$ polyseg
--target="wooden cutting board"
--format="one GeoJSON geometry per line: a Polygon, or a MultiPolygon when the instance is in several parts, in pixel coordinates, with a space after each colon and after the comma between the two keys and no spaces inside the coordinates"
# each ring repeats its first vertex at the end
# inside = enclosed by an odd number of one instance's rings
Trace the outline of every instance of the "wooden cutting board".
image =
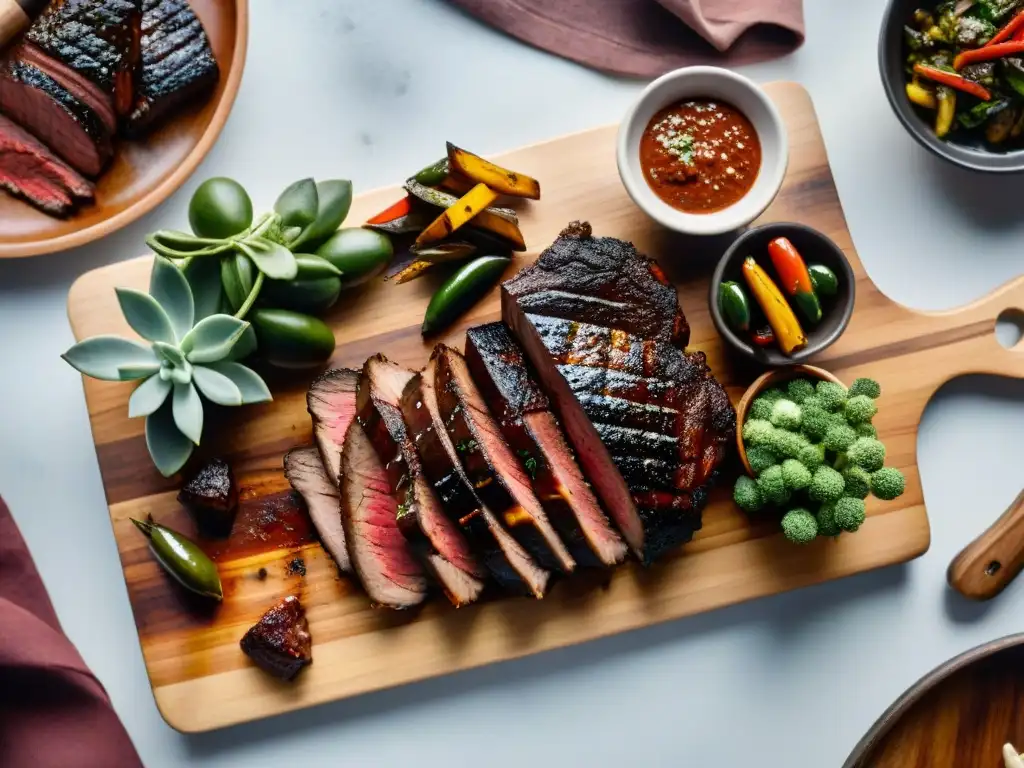
{"type": "MultiPolygon", "coordinates": [[[[897,502],[869,502],[867,522],[860,533],[798,549],[781,539],[776,519],[749,520],[730,502],[731,477],[713,496],[696,540],[648,570],[629,564],[609,574],[583,574],[558,584],[544,600],[501,599],[457,611],[438,598],[417,614],[373,610],[357,585],[341,577],[290,506],[281,460],[287,449],[312,441],[304,395],[312,374],[271,381],[275,402],[218,414],[202,451],[226,457],[235,469],[245,500],[229,544],[214,545],[227,589],[224,603],[214,611],[197,610],[162,573],[128,518],[152,515],[156,520],[191,534],[194,526],[174,498],[181,480],[160,478],[146,454],[142,421],[125,417],[131,386],[85,380],[86,397],[112,520],[143,651],[159,709],[171,726],[183,731],[202,731],[588,640],[901,562],[926,552],[930,538],[916,458],[916,430],[928,399],[950,377],[979,372],[1024,377],[1024,354],[1003,349],[994,336],[995,319],[1003,309],[1024,307],[1024,279],[973,305],[953,312],[925,314],[903,308],[882,295],[867,277],[852,246],[809,95],[794,83],[767,86],[788,124],[792,155],[786,186],[761,221],[798,220],[825,232],[845,250],[858,276],[856,310],[846,335],[815,362],[850,382],[857,376],[875,376],[884,386],[877,424],[892,464],[907,473],[907,491],[897,502]],[[309,610],[315,662],[293,685],[280,684],[254,668],[237,648],[241,635],[277,597],[297,593],[309,610]]],[[[590,220],[596,234],[627,239],[658,260],[676,284],[692,330],[692,346],[702,350],[735,402],[757,373],[730,360],[712,324],[707,305],[709,275],[726,240],[687,240],[657,227],[631,203],[620,183],[615,164],[615,125],[516,150],[497,159],[543,180],[543,201],[521,206],[523,230],[533,250],[519,261],[520,267],[545,248],[572,219],[590,220]]],[[[400,287],[382,282],[344,296],[331,318],[338,342],[334,365],[356,367],[376,351],[415,368],[424,364],[430,352],[419,336],[419,324],[435,282],[427,277],[400,287]]],[[[143,258],[94,271],[77,280],[69,296],[69,314],[76,338],[128,330],[117,309],[114,286],[146,286],[151,260],[143,258]]],[[[500,317],[497,289],[442,340],[462,347],[464,328],[500,317]]],[[[359,223],[402,196],[395,186],[358,197],[348,223],[359,223]]]]}

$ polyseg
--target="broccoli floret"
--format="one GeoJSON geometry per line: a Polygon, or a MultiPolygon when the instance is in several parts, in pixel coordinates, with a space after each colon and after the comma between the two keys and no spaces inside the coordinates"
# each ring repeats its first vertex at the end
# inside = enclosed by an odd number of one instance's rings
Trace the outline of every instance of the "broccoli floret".
{"type": "Polygon", "coordinates": [[[789,381],[786,390],[788,397],[794,402],[801,405],[807,398],[814,395],[814,387],[813,383],[806,379],[797,378],[789,381]]]}
{"type": "Polygon", "coordinates": [[[763,471],[756,481],[758,487],[765,501],[774,504],[784,504],[790,498],[790,493],[785,484],[781,466],[775,465],[763,471]]]}
{"type": "Polygon", "coordinates": [[[842,530],[849,532],[856,532],[863,523],[866,517],[865,508],[865,501],[849,497],[843,497],[838,500],[835,505],[835,518],[836,522],[842,530]]]}
{"type": "Polygon", "coordinates": [[[842,475],[832,467],[822,466],[815,471],[808,489],[808,496],[814,501],[822,503],[837,501],[843,494],[845,485],[842,475]]]}
{"type": "Polygon", "coordinates": [[[764,399],[769,402],[773,403],[778,400],[785,398],[785,394],[781,388],[773,387],[764,391],[759,397],[764,399]]]}
{"type": "Polygon", "coordinates": [[[845,388],[841,385],[833,382],[823,380],[818,382],[816,389],[816,395],[821,399],[823,407],[828,411],[837,412],[841,410],[845,404],[847,396],[845,388]]]}
{"type": "Polygon", "coordinates": [[[748,419],[753,420],[769,420],[772,412],[772,408],[774,401],[764,399],[763,397],[757,397],[751,404],[748,414],[748,419]]]}
{"type": "Polygon", "coordinates": [[[856,425],[854,429],[858,437],[864,437],[877,438],[878,433],[876,428],[870,423],[865,422],[856,425]]]}
{"type": "Polygon", "coordinates": [[[881,394],[881,388],[878,382],[872,379],[866,378],[859,378],[854,381],[849,390],[850,397],[861,396],[865,396],[876,400],[881,394]]]}
{"type": "Polygon", "coordinates": [[[804,436],[798,433],[776,429],[768,446],[779,456],[785,458],[799,458],[801,454],[810,443],[804,436]]]}
{"type": "Polygon", "coordinates": [[[802,407],[802,419],[801,426],[805,435],[812,440],[821,440],[825,435],[830,424],[827,412],[819,406],[808,405],[806,400],[802,407]]]}
{"type": "Polygon", "coordinates": [[[733,498],[737,505],[744,511],[748,513],[752,513],[756,512],[762,508],[764,504],[764,500],[756,482],[747,475],[742,475],[737,480],[734,489],[733,498]]]}
{"type": "Polygon", "coordinates": [[[800,404],[803,409],[814,407],[823,409],[823,404],[821,399],[815,394],[805,398],[800,404]]]}
{"type": "Polygon", "coordinates": [[[759,420],[749,420],[743,425],[742,435],[744,442],[750,446],[765,445],[769,445],[773,442],[776,430],[769,421],[759,420]]]}
{"type": "Polygon", "coordinates": [[[860,467],[852,466],[845,469],[842,473],[845,482],[844,495],[855,498],[864,499],[868,497],[871,487],[871,475],[860,467]]]}
{"type": "Polygon", "coordinates": [[[782,520],[782,529],[785,536],[790,542],[798,544],[806,544],[811,542],[818,536],[818,524],[816,519],[807,509],[797,508],[786,513],[782,520]]]}
{"type": "Polygon", "coordinates": [[[849,462],[869,472],[874,472],[882,468],[886,454],[885,446],[875,438],[862,437],[857,439],[846,452],[846,456],[849,462]]]}
{"type": "Polygon", "coordinates": [[[784,483],[790,491],[797,491],[802,490],[808,487],[812,478],[812,474],[810,470],[797,460],[791,458],[784,461],[781,465],[784,483]]]}
{"type": "Polygon", "coordinates": [[[858,424],[868,422],[874,417],[878,410],[874,400],[864,395],[858,395],[848,399],[844,407],[843,412],[846,419],[850,424],[858,424]]]}
{"type": "Polygon", "coordinates": [[[827,450],[838,452],[846,451],[856,440],[857,436],[853,428],[845,424],[841,425],[837,424],[829,427],[823,440],[823,444],[827,450]]]}
{"type": "Polygon", "coordinates": [[[894,468],[882,468],[870,475],[870,491],[878,498],[884,500],[893,500],[902,495],[905,489],[905,477],[900,471],[894,468]]]}
{"type": "Polygon", "coordinates": [[[825,447],[821,444],[814,444],[808,443],[799,453],[796,458],[812,472],[818,469],[824,463],[825,457],[825,447]]]}
{"type": "Polygon", "coordinates": [[[799,405],[790,400],[784,399],[775,402],[773,406],[770,418],[770,422],[777,428],[788,430],[794,430],[799,429],[802,417],[802,413],[799,405]]]}
{"type": "Polygon", "coordinates": [[[842,530],[836,521],[835,512],[835,502],[829,502],[821,505],[816,515],[818,526],[819,536],[826,537],[835,537],[841,534],[842,530]]]}
{"type": "Polygon", "coordinates": [[[765,469],[778,463],[780,458],[769,448],[765,446],[754,446],[746,450],[747,460],[751,470],[755,476],[761,474],[765,469]]]}

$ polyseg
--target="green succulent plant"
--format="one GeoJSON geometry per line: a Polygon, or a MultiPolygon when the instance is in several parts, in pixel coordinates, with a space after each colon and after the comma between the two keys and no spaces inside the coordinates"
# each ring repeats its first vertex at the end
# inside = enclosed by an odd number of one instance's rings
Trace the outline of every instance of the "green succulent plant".
{"type": "Polygon", "coordinates": [[[155,257],[148,293],[126,288],[116,289],[119,304],[129,326],[147,343],[112,335],[95,336],[77,343],[61,357],[85,376],[108,381],[142,380],[129,399],[129,418],[146,418],[146,444],[156,467],[166,477],[174,474],[184,466],[201,439],[204,421],[203,399],[228,407],[269,401],[273,397],[260,375],[238,362],[256,349],[255,335],[249,323],[229,315],[216,313],[220,298],[220,284],[206,280],[191,285],[185,274],[166,258],[155,257]]]}

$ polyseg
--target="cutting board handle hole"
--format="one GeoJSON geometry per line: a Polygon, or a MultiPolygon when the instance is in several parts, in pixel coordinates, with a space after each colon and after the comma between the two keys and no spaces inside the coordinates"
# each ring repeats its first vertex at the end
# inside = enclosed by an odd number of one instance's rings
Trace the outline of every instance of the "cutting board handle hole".
{"type": "Polygon", "coordinates": [[[995,331],[997,339],[1002,347],[1006,349],[1014,349],[1024,337],[1024,311],[1017,309],[1006,309],[997,318],[995,331]]]}
{"type": "Polygon", "coordinates": [[[995,560],[988,564],[985,570],[986,576],[993,576],[1001,570],[1002,566],[1000,562],[995,560]]]}

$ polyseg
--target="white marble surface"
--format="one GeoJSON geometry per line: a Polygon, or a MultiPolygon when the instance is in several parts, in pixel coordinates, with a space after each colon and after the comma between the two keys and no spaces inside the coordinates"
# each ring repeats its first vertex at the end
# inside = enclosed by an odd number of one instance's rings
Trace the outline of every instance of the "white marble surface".
{"type": "MultiPolygon", "coordinates": [[[[1016,612],[1024,606],[1024,582],[987,607],[971,606],[948,593],[943,574],[949,559],[1003,510],[1024,484],[1020,436],[1024,431],[1024,383],[981,379],[957,382],[944,389],[926,412],[920,439],[921,466],[933,530],[932,551],[914,563],[565,650],[193,738],[177,734],[162,722],[150,694],[109,525],[79,378],[57,357],[73,341],[64,315],[67,289],[87,269],[140,254],[144,232],[183,223],[188,196],[202,178],[220,173],[240,178],[264,207],[285,184],[302,175],[349,175],[360,190],[391,183],[435,156],[446,138],[487,153],[617,120],[641,84],[607,78],[504,38],[436,0],[252,0],[252,32],[248,65],[235,109],[221,140],[190,182],[150,216],[110,238],[77,251],[0,265],[0,489],[29,542],[66,630],[106,686],[147,766],[409,765],[480,766],[656,765],[802,767],[838,766],[879,713],[917,677],[956,652],[1024,627],[1016,612]]],[[[891,115],[879,83],[874,53],[883,0],[807,0],[808,43],[790,58],[745,70],[758,80],[793,79],[806,85],[814,98],[855,242],[871,276],[891,297],[917,308],[944,308],[970,301],[1024,271],[1020,207],[1024,178],[983,179],[945,166],[912,143],[891,115]]]]}

